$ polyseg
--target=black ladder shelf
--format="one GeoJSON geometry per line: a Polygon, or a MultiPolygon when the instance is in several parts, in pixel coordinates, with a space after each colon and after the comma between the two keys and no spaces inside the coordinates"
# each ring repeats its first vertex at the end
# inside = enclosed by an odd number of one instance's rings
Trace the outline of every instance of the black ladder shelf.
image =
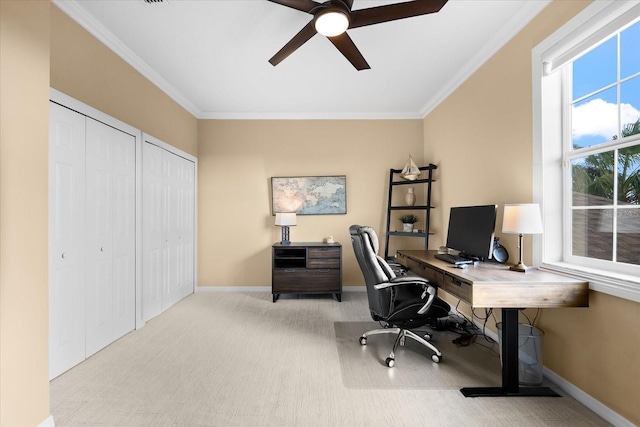
{"type": "Polygon", "coordinates": [[[396,175],[398,175],[403,171],[400,169],[390,169],[389,182],[389,189],[387,210],[386,233],[385,249],[384,253],[385,259],[388,259],[388,253],[390,237],[395,236],[420,237],[424,238],[424,250],[428,249],[429,238],[430,232],[429,233],[430,216],[430,212],[433,207],[431,204],[431,185],[433,181],[433,171],[438,167],[432,163],[427,166],[419,167],[422,172],[427,171],[427,177],[423,179],[409,180],[395,180],[396,175]],[[413,232],[391,231],[391,212],[398,210],[417,210],[425,212],[425,219],[424,232],[420,233],[413,232]],[[398,205],[396,206],[392,205],[393,197],[393,189],[398,186],[415,185],[418,184],[425,184],[425,205],[404,206],[398,205]]]}

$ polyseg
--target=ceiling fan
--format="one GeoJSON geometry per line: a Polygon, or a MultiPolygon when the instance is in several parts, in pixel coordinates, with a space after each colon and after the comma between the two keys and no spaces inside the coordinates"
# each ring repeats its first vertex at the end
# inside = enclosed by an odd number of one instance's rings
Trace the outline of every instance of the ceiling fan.
{"type": "Polygon", "coordinates": [[[313,15],[313,19],[268,61],[274,66],[277,65],[310,39],[317,33],[324,34],[357,70],[370,69],[370,67],[345,30],[401,19],[438,12],[449,0],[417,0],[356,10],[352,10],[354,0],[328,0],[323,3],[318,3],[311,0],[267,0],[279,4],[313,15]]]}

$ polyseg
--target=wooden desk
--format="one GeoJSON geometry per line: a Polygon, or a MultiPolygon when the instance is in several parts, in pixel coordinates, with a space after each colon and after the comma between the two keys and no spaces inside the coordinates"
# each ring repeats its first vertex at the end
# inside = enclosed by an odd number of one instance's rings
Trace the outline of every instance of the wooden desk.
{"type": "Polygon", "coordinates": [[[588,307],[588,282],[561,275],[539,270],[533,270],[526,273],[510,271],[506,265],[488,262],[481,262],[462,269],[435,258],[436,251],[414,250],[399,250],[396,255],[397,261],[414,273],[429,280],[435,286],[470,304],[474,308],[502,308],[502,387],[468,387],[460,390],[467,397],[492,396],[558,396],[549,387],[519,387],[518,370],[518,310],[526,308],[588,307]]]}

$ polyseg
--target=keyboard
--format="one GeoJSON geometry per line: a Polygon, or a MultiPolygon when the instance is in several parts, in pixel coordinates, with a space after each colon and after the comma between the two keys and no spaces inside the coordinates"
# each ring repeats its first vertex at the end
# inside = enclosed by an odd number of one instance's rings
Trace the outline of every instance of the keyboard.
{"type": "Polygon", "coordinates": [[[450,254],[445,254],[437,253],[433,256],[436,258],[454,265],[466,264],[470,264],[474,262],[473,261],[469,259],[456,255],[450,254]]]}

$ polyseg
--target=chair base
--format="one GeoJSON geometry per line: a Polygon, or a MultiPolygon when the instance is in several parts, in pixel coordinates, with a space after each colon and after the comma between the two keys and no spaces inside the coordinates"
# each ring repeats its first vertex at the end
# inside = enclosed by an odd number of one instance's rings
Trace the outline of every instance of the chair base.
{"type": "Polygon", "coordinates": [[[406,337],[408,337],[428,348],[434,352],[431,358],[436,363],[440,362],[442,358],[442,353],[433,345],[426,340],[410,330],[397,327],[391,328],[381,328],[365,332],[359,339],[361,345],[366,345],[368,336],[383,334],[393,334],[397,335],[393,348],[389,356],[385,361],[388,367],[393,367],[395,364],[395,353],[399,345],[400,346],[404,346],[406,337]]]}

